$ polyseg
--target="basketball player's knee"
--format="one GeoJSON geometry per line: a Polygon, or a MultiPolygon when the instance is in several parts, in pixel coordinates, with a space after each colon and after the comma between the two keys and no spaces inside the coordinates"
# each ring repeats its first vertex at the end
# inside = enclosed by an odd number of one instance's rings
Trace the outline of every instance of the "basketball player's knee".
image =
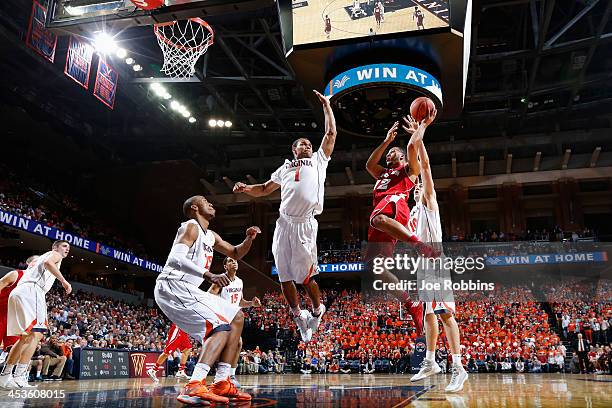
{"type": "Polygon", "coordinates": [[[240,310],[239,310],[232,321],[232,326],[237,327],[242,327],[244,323],[244,315],[242,311],[240,310]]]}
{"type": "Polygon", "coordinates": [[[385,227],[389,222],[389,218],[384,215],[380,214],[375,216],[372,220],[372,224],[375,228],[380,229],[385,227]]]}
{"type": "Polygon", "coordinates": [[[243,341],[241,336],[239,339],[238,345],[240,350],[241,348],[242,350],[243,345],[243,341]]]}

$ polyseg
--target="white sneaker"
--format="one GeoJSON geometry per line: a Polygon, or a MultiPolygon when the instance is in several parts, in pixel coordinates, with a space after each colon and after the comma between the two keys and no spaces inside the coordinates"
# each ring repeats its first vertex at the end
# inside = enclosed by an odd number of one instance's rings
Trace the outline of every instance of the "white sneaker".
{"type": "Polygon", "coordinates": [[[159,380],[156,375],[158,373],[153,368],[149,368],[151,369],[147,370],[147,373],[152,380],[156,382],[159,382],[159,380]]]}
{"type": "Polygon", "coordinates": [[[305,343],[309,342],[312,338],[312,329],[308,326],[308,322],[312,317],[311,313],[307,310],[301,310],[300,315],[293,318],[300,332],[302,340],[305,343]]]}
{"type": "Polygon", "coordinates": [[[410,378],[410,381],[413,382],[421,380],[433,375],[440,373],[443,370],[439,366],[434,360],[430,360],[424,359],[420,367],[419,372],[410,378]]]}
{"type": "Polygon", "coordinates": [[[316,332],[319,326],[322,319],[323,314],[326,312],[326,308],[324,304],[321,303],[321,313],[317,316],[311,315],[309,319],[308,320],[308,326],[312,331],[313,333],[316,332]]]}
{"type": "Polygon", "coordinates": [[[450,392],[452,393],[462,391],[464,384],[468,377],[468,375],[463,366],[459,365],[455,365],[453,364],[451,368],[451,379],[448,385],[445,389],[446,392],[450,392]]]}
{"type": "Polygon", "coordinates": [[[235,375],[230,375],[229,380],[230,378],[230,382],[232,382],[237,389],[241,388],[241,385],[236,378],[235,375]]]}
{"type": "Polygon", "coordinates": [[[20,389],[21,387],[16,383],[14,378],[12,374],[1,376],[0,377],[0,389],[20,389]]]}
{"type": "Polygon", "coordinates": [[[27,380],[26,375],[25,373],[24,375],[16,377],[13,377],[14,382],[21,388],[29,389],[33,388],[37,388],[37,385],[30,385],[27,380]]]}
{"type": "Polygon", "coordinates": [[[176,373],[175,377],[181,379],[188,379],[190,378],[186,373],[184,370],[180,370],[176,373]]]}

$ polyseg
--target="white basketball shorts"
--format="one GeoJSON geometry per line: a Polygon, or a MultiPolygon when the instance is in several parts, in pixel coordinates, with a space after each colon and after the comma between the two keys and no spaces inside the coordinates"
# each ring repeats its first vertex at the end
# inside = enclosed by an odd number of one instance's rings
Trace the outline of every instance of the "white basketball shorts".
{"type": "Polygon", "coordinates": [[[293,281],[299,284],[306,284],[312,277],[318,273],[317,268],[318,261],[316,241],[317,242],[318,223],[314,217],[292,217],[282,214],[276,223],[273,239],[272,251],[280,282],[284,282],[293,281]]]}
{"type": "Polygon", "coordinates": [[[231,329],[230,324],[240,309],[237,305],[233,305],[220,297],[201,290],[193,284],[183,281],[162,278],[157,280],[154,291],[155,301],[164,314],[182,330],[197,340],[201,343],[215,331],[231,329]]]}
{"type": "Polygon", "coordinates": [[[12,336],[19,336],[33,332],[39,332],[46,333],[48,329],[47,314],[47,306],[44,291],[38,286],[32,283],[23,283],[15,288],[11,293],[8,300],[7,317],[7,335],[12,336]]]}

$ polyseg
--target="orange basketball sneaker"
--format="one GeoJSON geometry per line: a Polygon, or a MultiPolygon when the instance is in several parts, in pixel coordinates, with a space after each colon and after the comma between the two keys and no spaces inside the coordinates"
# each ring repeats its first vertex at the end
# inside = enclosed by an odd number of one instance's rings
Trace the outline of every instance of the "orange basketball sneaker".
{"type": "Polygon", "coordinates": [[[205,380],[201,381],[191,381],[186,384],[177,398],[178,401],[185,404],[194,405],[198,405],[207,402],[215,402],[225,404],[229,404],[229,399],[211,391],[206,385],[205,380]]]}
{"type": "Polygon", "coordinates": [[[220,396],[227,397],[233,402],[251,401],[252,398],[250,394],[244,393],[239,391],[236,387],[231,381],[229,377],[224,380],[214,383],[210,387],[210,391],[220,396]]]}

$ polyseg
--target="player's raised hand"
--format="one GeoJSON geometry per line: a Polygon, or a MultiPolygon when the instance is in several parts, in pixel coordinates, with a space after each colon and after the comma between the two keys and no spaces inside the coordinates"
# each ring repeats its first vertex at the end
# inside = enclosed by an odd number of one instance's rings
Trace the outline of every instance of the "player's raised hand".
{"type": "Polygon", "coordinates": [[[65,282],[62,282],[62,285],[65,290],[67,295],[68,295],[72,292],[72,288],[71,284],[67,281],[63,281],[65,282]]]}
{"type": "Polygon", "coordinates": [[[313,90],[314,93],[322,104],[325,106],[330,104],[330,102],[328,98],[316,90],[313,90]]]}
{"type": "Polygon", "coordinates": [[[228,276],[224,273],[220,274],[210,274],[209,279],[209,281],[213,284],[215,284],[221,287],[224,287],[230,284],[230,281],[228,276]]]}
{"type": "Polygon", "coordinates": [[[404,124],[402,126],[405,131],[409,134],[411,135],[418,129],[419,123],[414,120],[410,114],[403,118],[403,120],[404,124]]]}
{"type": "Polygon", "coordinates": [[[253,307],[260,308],[262,304],[260,299],[256,297],[255,296],[252,300],[253,307]]]}
{"type": "Polygon", "coordinates": [[[428,126],[433,122],[436,117],[437,113],[437,109],[433,108],[435,109],[429,111],[427,115],[421,122],[422,125],[428,126]]]}
{"type": "Polygon", "coordinates": [[[233,193],[242,193],[248,190],[248,186],[244,183],[240,182],[236,182],[233,188],[233,193]]]}
{"type": "Polygon", "coordinates": [[[389,130],[384,141],[389,143],[395,140],[399,126],[399,122],[397,121],[396,121],[389,130]]]}
{"type": "Polygon", "coordinates": [[[251,226],[253,227],[249,227],[246,231],[246,234],[247,238],[254,239],[255,239],[257,234],[261,233],[261,232],[260,228],[256,226],[251,226]]]}

